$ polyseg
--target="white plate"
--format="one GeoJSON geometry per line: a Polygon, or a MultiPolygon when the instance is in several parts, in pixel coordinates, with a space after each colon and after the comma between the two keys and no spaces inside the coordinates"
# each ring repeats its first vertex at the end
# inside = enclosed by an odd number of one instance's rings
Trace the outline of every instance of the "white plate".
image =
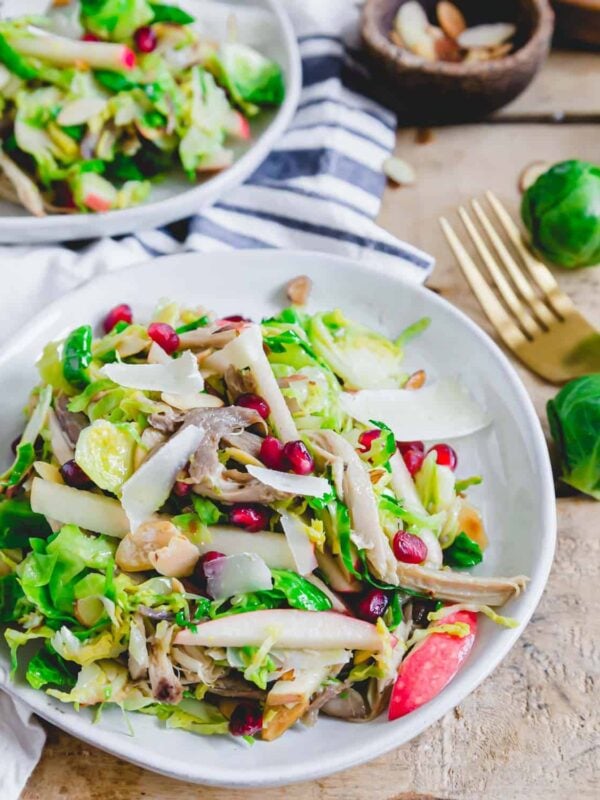
{"type": "MultiPolygon", "coordinates": [[[[182,173],[171,175],[161,182],[153,183],[150,197],[144,204],[126,209],[101,213],[62,215],[52,215],[36,218],[17,205],[0,200],[0,243],[25,244],[111,236],[145,230],[196,214],[245,180],[266,157],[278,138],[289,124],[297,106],[301,83],[301,67],[298,46],[290,21],[278,0],[228,0],[222,5],[242,7],[250,5],[262,10],[266,14],[264,26],[252,26],[251,31],[239,25],[239,40],[260,47],[261,52],[280,63],[285,75],[286,93],[284,103],[275,111],[264,111],[252,125],[252,137],[249,143],[234,145],[235,161],[231,167],[193,186],[182,173]]],[[[199,16],[203,3],[189,0],[181,3],[199,16]]],[[[225,26],[226,14],[220,28],[225,26]]]]}
{"type": "MultiPolygon", "coordinates": [[[[483,512],[491,543],[478,573],[492,575],[528,574],[532,579],[526,591],[504,609],[522,623],[514,630],[503,629],[484,619],[472,655],[458,676],[435,700],[404,718],[389,724],[384,716],[369,724],[355,725],[322,717],[312,730],[297,726],[274,743],[258,743],[247,749],[228,738],[203,737],[177,730],[162,730],[156,719],[134,714],[128,715],[136,734],[129,736],[119,710],[105,710],[100,723],[93,726],[89,711],[76,712],[20,682],[6,687],[42,716],[77,737],[142,766],[179,779],[224,786],[267,786],[317,778],[374,758],[416,736],[464,698],[496,667],[518,638],[537,605],[549,572],[555,544],[555,510],[552,477],[545,442],[534,409],[512,366],[492,341],[469,319],[433,293],[405,281],[399,272],[380,271],[346,259],[322,254],[273,251],[240,251],[207,255],[187,254],[162,258],[143,265],[101,277],[52,304],[14,339],[0,354],[0,439],[4,453],[19,431],[21,410],[36,376],[33,363],[45,343],[88,321],[99,324],[106,311],[118,302],[129,302],[142,321],[158,299],[165,296],[188,303],[196,302],[215,309],[221,315],[240,313],[257,319],[280,309],[285,302],[284,283],[298,274],[310,274],[315,285],[311,301],[312,309],[340,307],[349,315],[392,336],[421,316],[431,316],[432,326],[409,347],[408,368],[426,363],[429,375],[460,374],[476,398],[485,405],[494,422],[488,430],[458,441],[459,475],[484,474],[484,484],[471,492],[483,512]]],[[[9,667],[4,647],[0,651],[0,674],[9,667]]]]}

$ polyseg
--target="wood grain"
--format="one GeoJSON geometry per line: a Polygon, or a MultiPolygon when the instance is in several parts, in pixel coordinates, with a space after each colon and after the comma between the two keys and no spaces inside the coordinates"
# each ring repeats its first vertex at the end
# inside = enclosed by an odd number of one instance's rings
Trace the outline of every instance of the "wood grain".
{"type": "MultiPolygon", "coordinates": [[[[23,795],[22,800],[195,800],[368,800],[482,800],[567,800],[596,800],[600,795],[600,717],[598,713],[598,683],[600,672],[600,594],[598,590],[600,555],[600,504],[580,497],[565,497],[558,501],[559,537],[556,559],[547,590],[528,628],[498,670],[455,710],[409,744],[369,764],[315,782],[259,792],[220,790],[179,783],[127,764],[49,727],[48,745],[23,795]]],[[[438,263],[429,284],[486,328],[478,306],[451,258],[436,222],[440,214],[452,216],[457,205],[491,187],[516,211],[518,200],[516,181],[521,167],[535,159],[557,160],[575,156],[598,160],[598,127],[589,126],[491,125],[438,129],[428,144],[417,144],[414,130],[400,131],[396,151],[418,169],[416,186],[387,191],[379,221],[388,229],[435,254],[438,263]]],[[[559,273],[560,282],[590,319],[600,326],[600,269],[596,270],[559,273]]],[[[518,367],[542,420],[546,400],[555,390],[518,367]]],[[[583,73],[578,81],[561,80],[555,102],[576,104],[582,86],[591,86],[583,73]]],[[[544,85],[541,77],[530,107],[539,111],[544,85]]]]}

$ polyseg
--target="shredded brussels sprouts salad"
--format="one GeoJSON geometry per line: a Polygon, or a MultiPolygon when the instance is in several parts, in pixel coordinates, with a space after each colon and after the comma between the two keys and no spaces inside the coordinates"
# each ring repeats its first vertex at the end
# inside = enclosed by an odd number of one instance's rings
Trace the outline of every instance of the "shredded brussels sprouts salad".
{"type": "Polygon", "coordinates": [[[282,105],[285,91],[281,66],[237,39],[236,24],[229,25],[230,39],[216,42],[203,33],[203,23],[178,6],[142,0],[81,0],[80,4],[57,9],[43,17],[25,17],[0,21],[0,197],[21,205],[37,217],[48,213],[101,212],[138,205],[149,196],[152,182],[179,168],[192,182],[207,174],[230,167],[234,158],[233,144],[251,137],[249,120],[265,108],[282,105]]]}
{"type": "Polygon", "coordinates": [[[158,717],[169,728],[273,741],[298,721],[313,724],[319,712],[349,721],[370,720],[386,709],[390,719],[401,717],[434,697],[454,677],[473,645],[480,613],[507,627],[517,623],[493,611],[519,593],[527,579],[476,577],[465,571],[481,561],[488,542],[481,517],[466,495],[481,477],[460,475],[460,455],[442,438],[474,432],[489,423],[485,413],[454,378],[430,383],[422,370],[408,376],[403,368],[403,350],[428,322],[412,323],[394,342],[334,310],[310,314],[297,304],[259,323],[238,315],[218,318],[208,310],[163,301],[148,321],[137,320],[128,304],[117,305],[104,319],[102,334],[85,324],[46,346],[37,364],[41,381],[31,393],[24,430],[14,445],[14,462],[1,478],[0,523],[0,615],[13,664],[33,687],[76,707],[113,705],[158,717]]]}

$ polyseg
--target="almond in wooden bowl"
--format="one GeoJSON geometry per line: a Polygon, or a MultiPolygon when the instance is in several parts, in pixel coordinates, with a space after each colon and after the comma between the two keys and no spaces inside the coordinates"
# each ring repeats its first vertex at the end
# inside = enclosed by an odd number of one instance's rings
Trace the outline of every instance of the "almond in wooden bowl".
{"type": "Polygon", "coordinates": [[[554,16],[548,0],[440,0],[366,0],[363,10],[361,30],[363,42],[372,65],[373,79],[382,83],[387,97],[397,110],[402,122],[423,124],[468,121],[483,117],[511,101],[527,87],[547,56],[553,31],[554,16]]]}

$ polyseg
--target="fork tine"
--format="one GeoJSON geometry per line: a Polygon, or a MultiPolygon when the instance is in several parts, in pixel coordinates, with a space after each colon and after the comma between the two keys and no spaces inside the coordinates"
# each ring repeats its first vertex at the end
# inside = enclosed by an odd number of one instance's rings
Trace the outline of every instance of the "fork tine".
{"type": "Polygon", "coordinates": [[[478,232],[465,209],[460,206],[459,215],[479,254],[486,266],[501,296],[527,333],[532,337],[540,333],[541,329],[525,308],[515,293],[478,232]]]}
{"type": "Polygon", "coordinates": [[[507,313],[481,274],[446,218],[440,217],[440,223],[445,236],[471,288],[487,317],[509,348],[515,349],[527,342],[526,337],[507,313]]]}
{"type": "Polygon", "coordinates": [[[532,309],[538,319],[548,328],[555,323],[556,319],[547,307],[541,301],[538,297],[493,227],[490,221],[477,200],[472,200],[472,205],[479,220],[491,241],[499,257],[506,268],[519,292],[532,309]]]}
{"type": "Polygon", "coordinates": [[[571,300],[560,288],[554,277],[548,268],[531,254],[524,243],[520,232],[513,219],[497,197],[488,189],[486,196],[502,226],[525,264],[530,274],[544,294],[547,300],[556,312],[563,316],[567,315],[573,311],[574,305],[571,300]]]}

